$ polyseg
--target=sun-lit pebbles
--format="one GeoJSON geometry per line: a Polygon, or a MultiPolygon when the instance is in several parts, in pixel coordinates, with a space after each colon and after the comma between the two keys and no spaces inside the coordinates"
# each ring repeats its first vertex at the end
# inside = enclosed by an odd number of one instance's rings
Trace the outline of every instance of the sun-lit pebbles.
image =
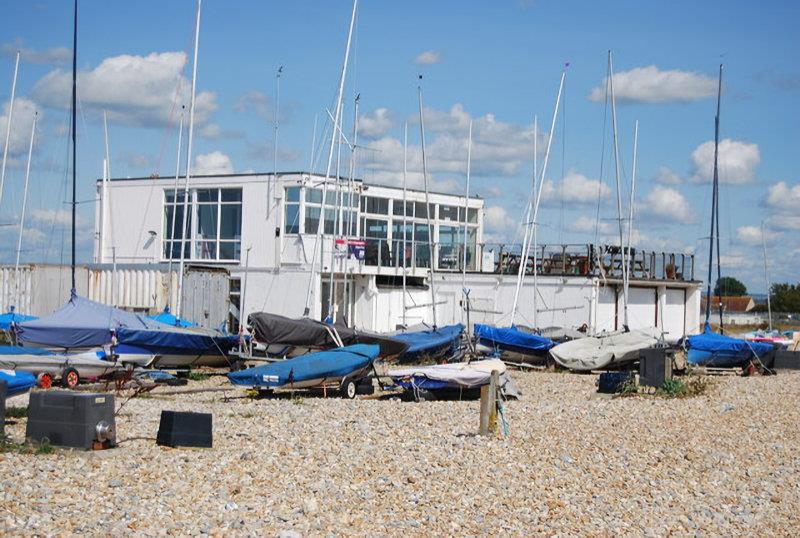
{"type": "MultiPolygon", "coordinates": [[[[62,534],[176,536],[439,535],[795,535],[800,525],[800,409],[800,374],[746,378],[718,377],[706,395],[687,399],[619,398],[610,400],[593,398],[595,376],[513,372],[524,398],[506,405],[511,434],[507,439],[478,437],[478,402],[410,402],[310,398],[249,400],[239,390],[158,396],[176,389],[158,389],[152,397],[135,399],[125,405],[118,418],[119,449],[90,453],[59,450],[49,455],[0,453],[0,535],[62,534]],[[173,449],[156,446],[154,439],[161,409],[208,412],[214,415],[214,449],[173,449]]],[[[220,377],[190,384],[189,389],[227,387],[220,377]]],[[[24,436],[25,419],[5,428],[14,441],[24,436]]],[[[10,405],[25,405],[26,396],[9,401],[10,405]]]]}

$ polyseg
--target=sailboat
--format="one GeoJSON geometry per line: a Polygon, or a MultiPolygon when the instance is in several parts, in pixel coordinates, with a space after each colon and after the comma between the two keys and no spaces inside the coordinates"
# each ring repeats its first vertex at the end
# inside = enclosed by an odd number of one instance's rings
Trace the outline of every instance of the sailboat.
{"type": "Polygon", "coordinates": [[[721,95],[723,67],[721,63],[719,70],[717,109],[715,120],[715,145],[712,189],[711,232],[709,238],[709,257],[704,330],[701,334],[688,337],[685,342],[688,364],[698,366],[733,367],[744,366],[754,361],[762,362],[761,359],[774,352],[775,348],[771,343],[754,341],[750,342],[742,339],[733,338],[722,334],[723,328],[722,305],[719,310],[720,322],[720,334],[713,332],[710,325],[711,302],[711,286],[715,247],[716,246],[718,280],[721,275],[721,267],[719,251],[719,185],[718,160],[721,95]]]}
{"type": "Polygon", "coordinates": [[[662,339],[661,331],[653,326],[635,330],[629,328],[628,304],[629,266],[627,255],[630,251],[630,245],[626,245],[623,239],[623,224],[620,182],[620,168],[617,131],[616,108],[613,86],[613,71],[611,50],[608,55],[608,83],[610,88],[614,142],[615,172],[620,248],[623,286],[623,327],[621,331],[606,332],[562,343],[552,348],[550,354],[558,364],[571,370],[588,371],[626,363],[638,359],[640,351],[658,344],[662,339]]]}

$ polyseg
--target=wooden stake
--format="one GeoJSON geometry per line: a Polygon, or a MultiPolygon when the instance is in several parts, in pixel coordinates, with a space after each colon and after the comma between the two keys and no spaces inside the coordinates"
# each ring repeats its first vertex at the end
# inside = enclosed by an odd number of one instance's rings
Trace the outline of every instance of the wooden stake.
{"type": "Polygon", "coordinates": [[[489,435],[498,433],[497,414],[497,395],[499,384],[499,372],[496,370],[492,370],[489,384],[481,387],[480,412],[480,418],[479,435],[489,435]]]}

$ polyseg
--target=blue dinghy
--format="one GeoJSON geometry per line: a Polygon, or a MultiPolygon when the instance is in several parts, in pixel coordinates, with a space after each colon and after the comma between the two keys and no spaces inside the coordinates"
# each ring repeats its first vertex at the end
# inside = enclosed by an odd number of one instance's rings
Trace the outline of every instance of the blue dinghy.
{"type": "Polygon", "coordinates": [[[448,356],[457,351],[459,346],[464,328],[462,323],[433,329],[418,331],[400,332],[390,335],[393,339],[405,342],[410,346],[398,359],[399,362],[411,362],[426,359],[430,360],[448,356]]]}
{"type": "Polygon", "coordinates": [[[16,312],[14,306],[11,306],[8,312],[0,315],[0,330],[6,331],[10,331],[13,325],[32,320],[39,319],[36,317],[23,314],[16,312]]]}
{"type": "Polygon", "coordinates": [[[706,324],[703,333],[686,338],[687,356],[687,362],[691,365],[721,367],[734,367],[743,366],[752,360],[762,360],[775,349],[772,344],[760,342],[752,342],[723,335],[712,332],[710,325],[706,324]]]}
{"type": "Polygon", "coordinates": [[[555,345],[553,340],[531,332],[522,331],[515,326],[503,328],[480,324],[474,324],[474,332],[479,342],[495,351],[510,352],[523,358],[530,357],[542,358],[546,356],[547,351],[555,345]]]}
{"type": "Polygon", "coordinates": [[[357,344],[314,353],[290,359],[278,361],[268,364],[228,374],[228,379],[235,385],[251,387],[278,388],[309,388],[342,381],[346,379],[356,379],[366,373],[380,352],[380,346],[373,344],[357,344]]]}
{"type": "Polygon", "coordinates": [[[153,316],[147,316],[147,318],[167,325],[186,328],[191,327],[196,327],[197,324],[187,320],[178,317],[171,313],[169,306],[166,306],[162,312],[153,316]]]}
{"type": "Polygon", "coordinates": [[[0,380],[7,382],[7,397],[16,396],[28,392],[36,383],[36,377],[32,374],[27,372],[10,370],[0,370],[0,380]]]}

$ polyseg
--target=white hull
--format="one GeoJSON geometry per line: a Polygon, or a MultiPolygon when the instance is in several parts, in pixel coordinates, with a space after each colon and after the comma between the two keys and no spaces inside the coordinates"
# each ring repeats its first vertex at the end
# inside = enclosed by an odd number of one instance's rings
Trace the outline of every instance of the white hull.
{"type": "Polygon", "coordinates": [[[96,358],[95,353],[84,353],[73,355],[0,355],[0,369],[5,369],[23,371],[35,374],[46,373],[56,377],[60,376],[67,368],[73,368],[78,371],[79,377],[100,377],[122,368],[120,364],[96,358]]]}

